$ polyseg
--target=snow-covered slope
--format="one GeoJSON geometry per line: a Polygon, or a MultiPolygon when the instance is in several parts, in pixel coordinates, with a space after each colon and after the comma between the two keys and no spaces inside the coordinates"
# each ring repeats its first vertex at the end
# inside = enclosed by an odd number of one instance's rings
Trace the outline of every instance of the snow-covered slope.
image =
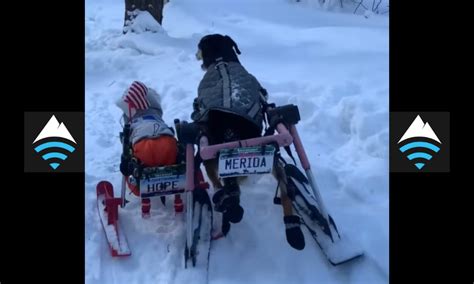
{"type": "Polygon", "coordinates": [[[388,17],[374,15],[368,18],[358,15],[326,12],[283,0],[236,1],[212,0],[173,0],[165,6],[162,32],[122,35],[124,1],[100,0],[86,0],[86,31],[86,213],[86,283],[231,283],[388,283],[388,277],[388,52],[388,17]],[[165,207],[158,201],[152,203],[152,219],[141,219],[139,200],[130,196],[131,203],[119,212],[133,255],[127,259],[113,259],[110,255],[96,211],[95,186],[99,180],[106,179],[112,182],[119,194],[121,177],[118,168],[121,150],[118,136],[120,111],[113,103],[133,80],[140,80],[161,93],[165,119],[171,126],[174,118],[189,120],[198,84],[204,74],[195,58],[196,47],[200,37],[210,33],[228,34],[237,42],[242,53],[240,59],[245,68],[254,75],[269,92],[270,100],[278,105],[292,103],[298,105],[302,118],[298,127],[323,197],[340,230],[362,246],[366,253],[362,259],[337,267],[330,265],[315,243],[306,235],[306,248],[302,251],[293,250],[286,242],[281,208],[272,203],[276,183],[271,176],[252,177],[242,187],[242,203],[246,213],[242,222],[232,226],[230,236],[212,243],[209,279],[203,277],[203,266],[188,271],[183,268],[184,230],[184,216],[174,214],[172,206],[165,207]]]}

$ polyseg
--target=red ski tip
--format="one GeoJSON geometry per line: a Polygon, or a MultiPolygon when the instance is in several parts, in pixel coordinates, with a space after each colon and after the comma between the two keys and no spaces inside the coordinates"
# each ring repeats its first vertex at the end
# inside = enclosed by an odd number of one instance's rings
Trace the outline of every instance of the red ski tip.
{"type": "Polygon", "coordinates": [[[106,181],[100,181],[97,185],[96,187],[97,195],[106,194],[107,196],[107,194],[111,197],[113,197],[113,186],[110,182],[106,181]]]}

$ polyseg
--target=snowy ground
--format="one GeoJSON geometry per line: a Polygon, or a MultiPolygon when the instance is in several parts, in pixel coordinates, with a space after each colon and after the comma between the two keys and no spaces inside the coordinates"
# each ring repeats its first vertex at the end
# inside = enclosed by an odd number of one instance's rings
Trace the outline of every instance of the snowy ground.
{"type": "Polygon", "coordinates": [[[86,205],[86,283],[219,283],[388,283],[388,218],[388,16],[372,16],[368,18],[358,15],[326,12],[284,0],[235,1],[213,0],[173,0],[165,6],[163,32],[122,35],[124,2],[116,0],[86,0],[86,205]],[[270,100],[280,105],[291,103],[298,105],[302,118],[298,127],[323,197],[340,230],[362,246],[366,254],[363,258],[339,267],[331,266],[311,238],[306,234],[306,248],[302,251],[293,250],[286,242],[281,208],[272,204],[276,182],[269,176],[250,178],[242,188],[242,205],[246,211],[242,222],[232,226],[230,236],[212,243],[209,279],[204,279],[202,266],[190,271],[183,268],[184,216],[175,216],[171,205],[166,208],[157,201],[152,204],[152,219],[141,219],[138,199],[130,197],[132,202],[119,212],[133,255],[127,259],[113,259],[109,254],[96,209],[95,184],[103,178],[111,181],[119,193],[121,177],[118,168],[121,150],[118,136],[120,111],[113,103],[133,80],[143,81],[161,94],[165,120],[171,125],[174,118],[189,119],[198,84],[204,74],[194,56],[199,38],[210,33],[228,34],[237,42],[242,53],[240,60],[269,92],[270,100]]]}

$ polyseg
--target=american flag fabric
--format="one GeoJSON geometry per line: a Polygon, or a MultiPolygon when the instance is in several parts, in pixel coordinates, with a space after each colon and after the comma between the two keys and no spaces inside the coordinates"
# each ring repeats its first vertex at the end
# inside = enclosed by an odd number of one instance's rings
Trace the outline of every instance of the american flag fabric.
{"type": "Polygon", "coordinates": [[[129,104],[129,106],[138,110],[141,110],[148,109],[150,105],[149,100],[148,102],[147,97],[148,89],[144,83],[138,81],[134,81],[129,88],[125,96],[124,101],[129,104]]]}

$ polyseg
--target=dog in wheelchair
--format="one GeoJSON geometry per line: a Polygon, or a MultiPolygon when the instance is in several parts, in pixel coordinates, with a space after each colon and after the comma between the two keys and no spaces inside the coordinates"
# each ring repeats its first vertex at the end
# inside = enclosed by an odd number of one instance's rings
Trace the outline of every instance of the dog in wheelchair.
{"type": "MultiPolygon", "coordinates": [[[[209,145],[213,145],[253,138],[260,137],[263,129],[264,109],[268,96],[267,92],[260,84],[257,79],[244,68],[236,55],[241,53],[236,43],[231,37],[218,34],[204,36],[199,42],[196,58],[203,61],[201,68],[205,73],[198,87],[198,95],[193,104],[192,120],[200,127],[201,135],[208,139],[209,145]]],[[[216,192],[212,199],[215,211],[223,213],[222,232],[225,236],[230,231],[230,223],[238,223],[243,219],[244,211],[240,203],[240,189],[237,177],[229,177],[219,178],[218,171],[218,160],[216,158],[203,161],[208,176],[216,192]]],[[[287,186],[288,182],[282,162],[275,158],[272,173],[278,183],[281,194],[281,201],[287,241],[295,249],[302,250],[305,245],[304,237],[300,227],[300,217],[293,212],[292,202],[288,194],[287,186]]]]}
{"type": "MultiPolygon", "coordinates": [[[[120,170],[124,176],[127,183],[128,187],[134,195],[140,196],[139,186],[130,182],[129,178],[138,165],[143,168],[146,167],[156,167],[174,165],[177,163],[179,157],[177,140],[175,139],[173,129],[166,124],[162,118],[163,112],[160,102],[160,97],[158,93],[141,82],[135,81],[126,89],[123,95],[116,103],[119,108],[123,111],[123,118],[130,126],[128,141],[124,147],[124,152],[121,159],[120,170]]],[[[150,215],[151,203],[149,198],[142,198],[142,216],[147,219],[150,215]]],[[[175,196],[179,199],[179,195],[175,196]]]]}

